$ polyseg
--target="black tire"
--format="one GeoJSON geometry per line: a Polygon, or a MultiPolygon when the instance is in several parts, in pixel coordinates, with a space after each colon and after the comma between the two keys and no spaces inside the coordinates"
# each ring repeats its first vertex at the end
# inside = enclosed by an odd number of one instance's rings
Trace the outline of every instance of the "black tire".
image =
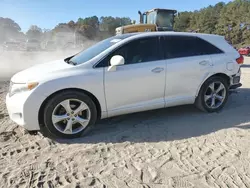
{"type": "Polygon", "coordinates": [[[95,124],[97,119],[97,109],[95,105],[95,104],[90,97],[82,92],[76,91],[72,90],[74,91],[65,91],[55,95],[55,96],[48,101],[44,109],[44,124],[45,124],[44,128],[46,128],[48,133],[50,133],[55,136],[61,138],[71,139],[80,137],[87,134],[95,124]],[[52,114],[55,107],[63,101],[69,99],[76,99],[81,101],[85,103],[89,108],[91,113],[90,120],[86,128],[81,131],[81,132],[74,134],[65,134],[59,131],[55,128],[53,123],[52,120],[52,114]]]}
{"type": "Polygon", "coordinates": [[[211,113],[218,112],[223,109],[228,99],[229,93],[229,86],[226,79],[222,77],[218,76],[215,76],[211,77],[203,83],[203,84],[200,90],[195,102],[195,106],[202,111],[205,112],[211,113]],[[210,108],[206,105],[205,100],[205,93],[210,84],[214,83],[212,82],[219,82],[223,84],[225,88],[225,98],[221,105],[217,108],[210,108]]]}

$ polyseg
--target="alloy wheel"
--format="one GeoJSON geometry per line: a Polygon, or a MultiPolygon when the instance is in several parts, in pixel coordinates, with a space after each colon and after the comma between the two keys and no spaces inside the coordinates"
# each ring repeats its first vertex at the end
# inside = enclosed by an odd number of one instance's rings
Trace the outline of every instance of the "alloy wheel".
{"type": "Polygon", "coordinates": [[[216,81],[211,83],[206,90],[204,98],[206,106],[211,109],[215,109],[220,107],[223,103],[226,97],[226,92],[227,92],[225,87],[224,84],[219,81],[216,81]]]}
{"type": "Polygon", "coordinates": [[[76,134],[80,132],[84,129],[86,128],[89,123],[91,116],[91,112],[87,104],[77,99],[68,99],[59,103],[54,109],[52,113],[52,122],[55,128],[60,132],[64,134],[76,134]]]}

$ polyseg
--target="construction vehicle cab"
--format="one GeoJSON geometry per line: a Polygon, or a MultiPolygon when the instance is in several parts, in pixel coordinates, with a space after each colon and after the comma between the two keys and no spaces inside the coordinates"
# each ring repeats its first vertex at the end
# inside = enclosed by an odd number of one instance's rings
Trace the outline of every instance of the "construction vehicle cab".
{"type": "Polygon", "coordinates": [[[174,18],[177,12],[176,10],[166,9],[161,9],[157,8],[141,13],[139,10],[138,12],[140,16],[140,24],[138,24],[123,26],[116,28],[116,35],[127,33],[140,32],[144,32],[163,31],[173,31],[174,25],[174,18]]]}

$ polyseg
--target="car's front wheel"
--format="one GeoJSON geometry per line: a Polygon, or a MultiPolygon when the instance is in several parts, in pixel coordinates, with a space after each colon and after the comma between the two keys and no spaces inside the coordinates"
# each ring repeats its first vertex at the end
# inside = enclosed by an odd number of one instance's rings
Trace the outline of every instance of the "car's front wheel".
{"type": "Polygon", "coordinates": [[[228,99],[229,92],[228,85],[227,81],[224,78],[216,76],[210,78],[205,82],[201,88],[198,96],[195,103],[196,107],[203,111],[212,113],[213,112],[217,112],[221,110],[225,105],[228,99]]]}
{"type": "Polygon", "coordinates": [[[83,134],[87,133],[88,130],[95,124],[97,117],[97,111],[96,107],[94,103],[89,96],[81,92],[75,91],[67,91],[58,94],[49,100],[44,109],[44,122],[45,126],[49,132],[56,136],[63,138],[75,138],[79,137],[83,134]]]}

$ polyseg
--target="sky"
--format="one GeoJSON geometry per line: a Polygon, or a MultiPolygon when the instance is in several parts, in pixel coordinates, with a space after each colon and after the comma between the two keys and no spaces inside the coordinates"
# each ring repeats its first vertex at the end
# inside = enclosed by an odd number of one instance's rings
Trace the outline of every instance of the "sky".
{"type": "Polygon", "coordinates": [[[71,20],[76,21],[79,17],[83,17],[81,18],[97,15],[95,16],[102,17],[100,16],[128,17],[138,22],[139,17],[138,14],[138,10],[141,10],[143,12],[155,8],[159,8],[174,9],[178,11],[192,11],[201,9],[210,5],[214,5],[221,1],[226,3],[231,0],[126,0],[122,1],[112,0],[47,0],[0,0],[0,17],[7,17],[12,19],[19,24],[23,31],[25,32],[29,29],[30,25],[37,25],[43,29],[51,29],[55,27],[58,23],[65,23],[71,20]]]}

